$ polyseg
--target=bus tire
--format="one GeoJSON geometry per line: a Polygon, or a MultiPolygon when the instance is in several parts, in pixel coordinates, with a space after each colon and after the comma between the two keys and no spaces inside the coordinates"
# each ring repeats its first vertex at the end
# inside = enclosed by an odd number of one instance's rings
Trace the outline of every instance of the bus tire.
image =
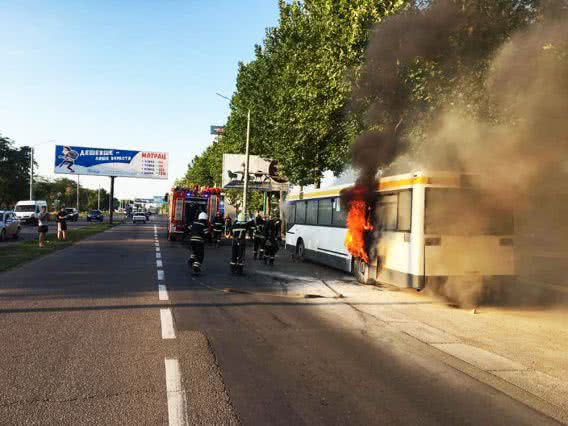
{"type": "Polygon", "coordinates": [[[367,263],[360,258],[353,258],[352,271],[355,278],[359,283],[364,284],[370,284],[374,281],[369,277],[369,268],[367,263]]]}
{"type": "Polygon", "coordinates": [[[300,239],[297,241],[296,248],[296,253],[295,253],[297,261],[303,262],[305,259],[305,247],[304,243],[302,239],[300,239]]]}

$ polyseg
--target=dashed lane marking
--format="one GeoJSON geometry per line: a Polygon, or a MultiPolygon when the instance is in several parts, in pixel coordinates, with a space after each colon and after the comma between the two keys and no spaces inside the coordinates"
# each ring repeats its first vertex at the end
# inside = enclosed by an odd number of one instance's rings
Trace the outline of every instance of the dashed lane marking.
{"type": "Polygon", "coordinates": [[[157,268],[163,268],[163,264],[162,260],[158,260],[160,259],[156,260],[157,268]]]}
{"type": "Polygon", "coordinates": [[[160,301],[164,301],[169,300],[169,296],[167,290],[167,288],[165,284],[159,284],[159,299],[160,301]]]}
{"type": "Polygon", "coordinates": [[[173,321],[173,317],[170,308],[160,308],[161,330],[163,339],[174,339],[176,338],[174,325],[173,321]]]}
{"type": "Polygon", "coordinates": [[[164,279],[164,271],[160,269],[158,270],[157,271],[157,277],[158,281],[163,281],[164,279]]]}
{"type": "Polygon", "coordinates": [[[161,259],[162,257],[160,252],[156,252],[156,259],[161,259]]]}
{"type": "Polygon", "coordinates": [[[160,247],[156,247],[156,252],[160,252],[160,247]]]}
{"type": "Polygon", "coordinates": [[[186,398],[181,379],[179,363],[177,359],[166,358],[165,361],[166,379],[168,410],[168,415],[169,425],[171,426],[188,425],[186,398]]]}

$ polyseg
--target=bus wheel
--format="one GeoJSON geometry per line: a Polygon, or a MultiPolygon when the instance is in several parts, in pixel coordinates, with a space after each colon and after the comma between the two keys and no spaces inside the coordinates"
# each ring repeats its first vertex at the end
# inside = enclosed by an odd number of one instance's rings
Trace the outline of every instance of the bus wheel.
{"type": "Polygon", "coordinates": [[[359,283],[366,284],[371,284],[371,281],[369,277],[369,268],[367,263],[360,258],[353,258],[352,272],[354,276],[359,283]]]}
{"type": "Polygon", "coordinates": [[[296,246],[296,258],[298,261],[303,262],[305,259],[305,246],[302,239],[299,239],[296,246]]]}

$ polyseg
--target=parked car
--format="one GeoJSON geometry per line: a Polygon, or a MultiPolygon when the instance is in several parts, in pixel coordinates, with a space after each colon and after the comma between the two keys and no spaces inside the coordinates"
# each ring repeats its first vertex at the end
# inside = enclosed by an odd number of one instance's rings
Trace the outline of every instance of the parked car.
{"type": "Polygon", "coordinates": [[[75,208],[66,208],[65,210],[67,214],[66,218],[67,218],[68,221],[78,221],[79,215],[79,213],[77,209],[75,208]]]}
{"type": "Polygon", "coordinates": [[[37,224],[38,220],[38,217],[41,207],[47,207],[47,202],[40,200],[23,200],[23,201],[17,201],[14,211],[20,223],[26,223],[37,224]]]}
{"type": "Polygon", "coordinates": [[[87,215],[87,222],[96,221],[102,222],[104,218],[104,217],[101,211],[99,210],[91,210],[87,215]]]}
{"type": "Polygon", "coordinates": [[[0,241],[3,241],[9,238],[18,239],[21,229],[20,222],[16,215],[13,211],[0,211],[0,241]]]}
{"type": "Polygon", "coordinates": [[[132,222],[134,223],[143,222],[141,223],[146,223],[147,219],[146,215],[144,213],[140,212],[135,212],[132,218],[132,222]]]}

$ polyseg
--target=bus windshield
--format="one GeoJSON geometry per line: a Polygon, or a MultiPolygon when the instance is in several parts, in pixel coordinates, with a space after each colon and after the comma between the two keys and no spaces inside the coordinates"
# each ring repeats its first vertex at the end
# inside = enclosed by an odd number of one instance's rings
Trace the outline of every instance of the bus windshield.
{"type": "Polygon", "coordinates": [[[512,212],[501,209],[490,202],[486,197],[471,189],[451,188],[427,188],[426,193],[425,224],[425,234],[465,235],[513,235],[513,216],[512,212]]]}

